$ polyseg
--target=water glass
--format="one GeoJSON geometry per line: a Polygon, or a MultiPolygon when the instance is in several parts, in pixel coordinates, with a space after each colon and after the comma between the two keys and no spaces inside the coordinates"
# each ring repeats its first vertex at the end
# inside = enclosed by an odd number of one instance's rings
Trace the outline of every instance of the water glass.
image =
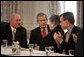
{"type": "Polygon", "coordinates": [[[36,43],[35,46],[34,50],[35,48],[35,50],[39,50],[39,47],[36,43]]]}
{"type": "Polygon", "coordinates": [[[29,48],[30,56],[31,56],[33,52],[34,44],[29,44],[29,48]]]}
{"type": "Polygon", "coordinates": [[[46,55],[49,56],[50,48],[49,47],[45,47],[46,55]]]}
{"type": "Polygon", "coordinates": [[[3,47],[6,47],[7,49],[7,40],[3,40],[3,47]]]}
{"type": "Polygon", "coordinates": [[[13,40],[12,50],[12,54],[15,55],[19,55],[20,53],[20,49],[19,42],[18,41],[14,42],[13,40]]]}
{"type": "Polygon", "coordinates": [[[52,46],[49,47],[50,51],[50,54],[54,53],[54,47],[52,46]]]}
{"type": "Polygon", "coordinates": [[[74,53],[74,50],[70,49],[72,50],[69,50],[69,55],[74,55],[75,51],[74,53]]]}

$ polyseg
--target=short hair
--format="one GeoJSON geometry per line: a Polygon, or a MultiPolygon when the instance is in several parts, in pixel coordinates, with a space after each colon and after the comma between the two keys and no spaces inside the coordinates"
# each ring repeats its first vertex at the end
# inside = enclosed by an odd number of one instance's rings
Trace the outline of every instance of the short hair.
{"type": "Polygon", "coordinates": [[[60,24],[60,19],[59,15],[52,14],[50,18],[50,22],[54,22],[56,26],[57,23],[57,25],[60,24]]]}
{"type": "Polygon", "coordinates": [[[36,18],[38,19],[39,15],[40,17],[45,15],[45,16],[47,20],[47,15],[42,12],[41,12],[37,14],[36,18]]]}
{"type": "Polygon", "coordinates": [[[60,17],[63,16],[63,20],[67,20],[72,24],[74,24],[75,20],[74,21],[74,16],[72,12],[66,12],[62,14],[61,13],[60,17]]]}
{"type": "Polygon", "coordinates": [[[21,16],[17,13],[13,13],[10,17],[10,20],[14,18],[16,16],[21,16]]]}

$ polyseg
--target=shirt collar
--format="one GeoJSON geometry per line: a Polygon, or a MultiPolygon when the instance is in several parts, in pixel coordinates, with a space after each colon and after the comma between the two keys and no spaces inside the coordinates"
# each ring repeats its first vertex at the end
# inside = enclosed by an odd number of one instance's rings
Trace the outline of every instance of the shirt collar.
{"type": "Polygon", "coordinates": [[[74,25],[67,31],[67,33],[71,34],[72,28],[73,30],[74,25]]]}
{"type": "Polygon", "coordinates": [[[16,29],[11,26],[12,33],[15,29],[15,33],[16,31],[16,29]]]}
{"type": "MultiPolygon", "coordinates": [[[[46,34],[48,34],[47,24],[45,28],[46,34]]],[[[41,28],[41,32],[44,30],[42,29],[44,28],[40,27],[41,28]]]]}

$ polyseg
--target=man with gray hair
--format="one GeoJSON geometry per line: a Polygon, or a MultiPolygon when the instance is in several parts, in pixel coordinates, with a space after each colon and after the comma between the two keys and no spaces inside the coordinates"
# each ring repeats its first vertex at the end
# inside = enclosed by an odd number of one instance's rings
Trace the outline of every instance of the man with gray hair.
{"type": "MultiPolygon", "coordinates": [[[[22,24],[21,19],[21,18],[19,14],[15,13],[11,16],[9,23],[7,23],[2,27],[1,28],[1,38],[2,40],[5,39],[8,41],[8,45],[11,46],[13,41],[18,41],[20,45],[20,46],[25,48],[28,47],[27,44],[27,33],[25,28],[21,26],[21,22],[22,24]],[[15,32],[15,34],[12,33],[15,32]]],[[[3,24],[2,23],[2,25],[3,25],[3,24]]]]}

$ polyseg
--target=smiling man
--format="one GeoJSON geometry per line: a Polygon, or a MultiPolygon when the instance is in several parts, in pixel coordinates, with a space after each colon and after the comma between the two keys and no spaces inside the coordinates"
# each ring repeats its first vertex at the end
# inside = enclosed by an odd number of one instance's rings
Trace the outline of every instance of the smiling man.
{"type": "Polygon", "coordinates": [[[20,46],[25,48],[28,47],[27,44],[27,36],[26,29],[25,28],[21,26],[21,22],[22,23],[20,15],[16,13],[15,13],[12,15],[11,16],[9,23],[7,23],[3,26],[3,23],[2,25],[3,27],[1,27],[1,38],[2,40],[5,39],[8,41],[8,45],[11,46],[14,40],[15,41],[19,41],[20,46]]]}

